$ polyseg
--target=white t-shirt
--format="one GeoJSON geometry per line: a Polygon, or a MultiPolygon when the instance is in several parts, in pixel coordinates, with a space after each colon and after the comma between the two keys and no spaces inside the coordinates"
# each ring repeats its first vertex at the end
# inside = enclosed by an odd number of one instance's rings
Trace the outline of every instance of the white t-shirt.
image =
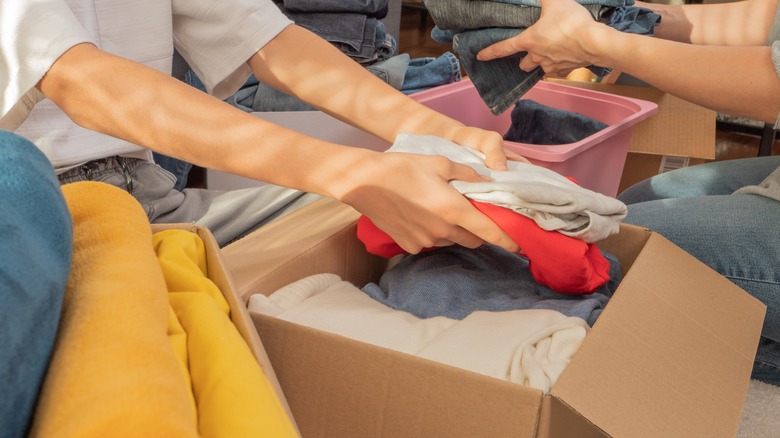
{"type": "Polygon", "coordinates": [[[210,93],[221,99],[229,97],[242,85],[251,72],[246,62],[250,57],[292,22],[269,0],[221,0],[217,2],[190,0],[15,0],[0,2],[0,82],[4,91],[0,97],[0,129],[12,130],[34,142],[45,153],[59,173],[90,160],[119,154],[124,155],[150,157],[148,150],[121,140],[78,127],[58,108],[34,88],[58,57],[76,44],[90,42],[107,52],[129,59],[170,74],[174,46],[202,80],[210,93]]]}

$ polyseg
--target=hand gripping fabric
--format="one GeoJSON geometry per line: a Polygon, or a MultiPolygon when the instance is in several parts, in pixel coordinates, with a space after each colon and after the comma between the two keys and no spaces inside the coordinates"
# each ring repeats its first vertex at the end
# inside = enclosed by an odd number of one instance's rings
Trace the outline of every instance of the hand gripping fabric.
{"type": "MultiPolygon", "coordinates": [[[[548,231],[541,228],[531,219],[506,208],[487,203],[469,200],[474,206],[500,226],[517,244],[521,250],[520,254],[528,258],[530,271],[535,280],[559,293],[577,295],[590,294],[603,285],[609,280],[610,264],[595,244],[570,237],[555,231],[548,231]]],[[[367,216],[361,216],[357,223],[357,236],[364,244],[369,253],[388,258],[405,252],[391,237],[381,230],[367,216]]],[[[432,250],[436,248],[427,248],[423,251],[432,250]]]]}

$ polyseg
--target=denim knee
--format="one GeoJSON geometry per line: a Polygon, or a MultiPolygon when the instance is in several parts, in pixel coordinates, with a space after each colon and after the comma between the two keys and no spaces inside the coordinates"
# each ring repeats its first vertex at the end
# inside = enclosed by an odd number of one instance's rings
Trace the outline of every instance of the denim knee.
{"type": "Polygon", "coordinates": [[[0,217],[0,237],[3,241],[0,251],[0,375],[4,376],[0,384],[0,422],[3,426],[2,437],[26,436],[51,355],[58,325],[62,301],[70,268],[72,245],[72,226],[71,217],[52,166],[43,153],[29,141],[12,133],[0,131],[0,207],[4,213],[0,217]]]}
{"type": "Polygon", "coordinates": [[[771,340],[766,338],[762,337],[759,343],[752,374],[752,378],[771,384],[780,386],[780,343],[771,340]]]}

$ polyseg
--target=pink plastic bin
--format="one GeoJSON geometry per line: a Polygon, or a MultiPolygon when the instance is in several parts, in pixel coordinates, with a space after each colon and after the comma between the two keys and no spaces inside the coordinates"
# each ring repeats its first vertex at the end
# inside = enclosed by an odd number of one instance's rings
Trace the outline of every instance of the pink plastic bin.
{"type": "MultiPolygon", "coordinates": [[[[611,196],[616,196],[627,154],[633,126],[657,112],[657,104],[651,102],[544,81],[540,81],[522,97],[553,108],[575,112],[607,124],[608,127],[578,142],[558,145],[539,145],[511,142],[504,142],[507,149],[520,154],[534,163],[575,179],[584,187],[611,196]]],[[[503,135],[511,125],[511,108],[498,116],[493,115],[481,98],[470,80],[465,80],[437,87],[410,95],[416,100],[467,125],[497,131],[503,135]]]]}

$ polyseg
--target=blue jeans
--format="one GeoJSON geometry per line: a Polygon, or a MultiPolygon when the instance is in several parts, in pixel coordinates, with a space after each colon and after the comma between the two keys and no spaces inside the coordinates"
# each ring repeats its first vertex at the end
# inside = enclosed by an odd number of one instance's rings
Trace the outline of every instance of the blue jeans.
{"type": "Polygon", "coordinates": [[[629,206],[626,222],[646,227],[659,233],[767,305],[767,310],[752,377],[780,386],[780,271],[777,266],[780,259],[780,229],[777,225],[780,217],[780,201],[753,194],[731,194],[745,185],[755,185],[780,166],[780,155],[716,162],[684,168],[652,177],[629,188],[618,197],[629,206]]]}
{"type": "Polygon", "coordinates": [[[276,2],[283,3],[283,7],[289,11],[298,12],[337,12],[358,13],[377,18],[383,18],[387,15],[389,7],[387,0],[283,0],[275,0],[276,2]]]}
{"type": "Polygon", "coordinates": [[[448,246],[406,257],[382,275],[379,284],[369,283],[361,290],[376,300],[394,309],[408,312],[420,318],[443,316],[459,320],[477,310],[497,311],[527,309],[545,309],[558,311],[568,316],[579,317],[593,325],[622,279],[619,261],[611,254],[603,253],[610,263],[610,281],[590,295],[568,295],[555,292],[537,282],[530,273],[527,259],[489,244],[485,244],[473,250],[457,245],[448,246]]]}
{"type": "Polygon", "coordinates": [[[25,139],[9,132],[0,131],[0,203],[2,210],[0,217],[0,314],[0,408],[0,437],[26,437],[33,417],[38,395],[49,364],[59,321],[62,301],[70,269],[72,246],[72,219],[50,162],[38,148],[25,139]]]}
{"type": "Polygon", "coordinates": [[[407,68],[401,90],[404,94],[411,94],[434,87],[460,81],[461,79],[460,63],[455,55],[449,52],[446,52],[437,57],[426,57],[411,59],[407,68]]]}

